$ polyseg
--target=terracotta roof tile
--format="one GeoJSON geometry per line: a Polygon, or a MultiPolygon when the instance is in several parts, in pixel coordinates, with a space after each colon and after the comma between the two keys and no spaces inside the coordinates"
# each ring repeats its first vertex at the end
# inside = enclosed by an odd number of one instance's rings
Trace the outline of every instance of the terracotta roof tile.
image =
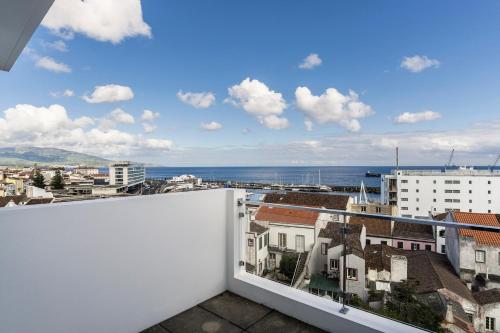
{"type": "Polygon", "coordinates": [[[269,229],[255,222],[250,222],[250,232],[254,233],[258,233],[256,234],[259,235],[267,231],[269,229]]]}
{"type": "Polygon", "coordinates": [[[310,225],[314,226],[318,218],[319,213],[315,212],[303,211],[295,209],[276,208],[270,207],[261,206],[258,210],[255,219],[260,221],[264,221],[282,223],[293,224],[310,225]]]}
{"type": "MultiPolygon", "coordinates": [[[[496,226],[500,227],[500,223],[497,215],[493,214],[477,213],[455,212],[453,214],[454,221],[461,223],[465,223],[478,225],[491,226],[496,226]]],[[[459,235],[463,237],[473,237],[478,244],[494,246],[500,246],[500,233],[487,231],[475,230],[463,229],[459,229],[459,235]]]]}
{"type": "Polygon", "coordinates": [[[391,221],[377,218],[372,218],[357,216],[352,216],[349,220],[349,224],[355,224],[364,225],[366,228],[366,234],[369,236],[374,236],[391,237],[391,221]]]}
{"type": "Polygon", "coordinates": [[[473,294],[474,297],[478,304],[482,305],[494,303],[500,303],[500,289],[496,288],[492,289],[491,289],[478,292],[473,294]]]}
{"type": "Polygon", "coordinates": [[[276,193],[270,193],[265,196],[264,202],[269,203],[296,205],[318,207],[322,207],[330,209],[346,210],[348,202],[350,197],[345,195],[336,195],[313,193],[288,192],[284,194],[276,193]]]}

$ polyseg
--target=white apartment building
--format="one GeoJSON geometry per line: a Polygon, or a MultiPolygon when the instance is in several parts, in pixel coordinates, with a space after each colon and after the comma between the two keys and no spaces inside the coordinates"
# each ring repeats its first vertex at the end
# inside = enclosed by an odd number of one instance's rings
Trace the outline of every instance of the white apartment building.
{"type": "Polygon", "coordinates": [[[145,167],[141,164],[137,164],[130,162],[117,162],[109,165],[109,173],[110,185],[117,186],[132,186],[144,183],[145,179],[145,167]]]}
{"type": "MultiPolygon", "coordinates": [[[[396,170],[391,174],[381,176],[381,197],[382,203],[397,206],[397,215],[405,217],[427,218],[432,215],[453,211],[481,213],[500,213],[500,171],[480,170],[462,167],[457,169],[441,170],[396,170]]],[[[443,254],[446,250],[444,237],[437,237],[436,246],[436,251],[443,254]]],[[[444,228],[437,227],[437,236],[444,232],[444,228]]]]}

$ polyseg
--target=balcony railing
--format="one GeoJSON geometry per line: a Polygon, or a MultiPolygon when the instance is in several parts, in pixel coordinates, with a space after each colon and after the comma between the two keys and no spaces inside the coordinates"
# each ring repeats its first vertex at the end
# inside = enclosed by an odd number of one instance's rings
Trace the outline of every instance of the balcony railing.
{"type": "MultiPolygon", "coordinates": [[[[249,221],[245,213],[245,190],[220,189],[204,191],[98,200],[0,209],[0,331],[12,333],[21,332],[138,332],[228,290],[327,331],[340,332],[421,332],[421,329],[340,303],[317,296],[246,272],[243,262],[246,246],[244,225],[249,221]]],[[[300,209],[344,215],[379,216],[375,214],[356,214],[348,212],[301,207],[300,209]]],[[[397,218],[401,221],[457,227],[457,224],[397,218]]],[[[459,226],[472,228],[478,226],[459,226]]]]}

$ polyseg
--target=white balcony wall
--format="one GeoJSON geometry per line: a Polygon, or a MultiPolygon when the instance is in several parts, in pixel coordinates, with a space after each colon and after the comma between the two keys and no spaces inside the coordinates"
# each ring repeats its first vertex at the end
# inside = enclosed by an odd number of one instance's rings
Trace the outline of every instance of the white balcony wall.
{"type": "Polygon", "coordinates": [[[49,205],[17,207],[0,209],[0,331],[12,333],[36,332],[40,333],[75,332],[137,332],[195,305],[227,289],[226,233],[228,209],[233,210],[233,192],[226,190],[206,191],[49,205]]]}

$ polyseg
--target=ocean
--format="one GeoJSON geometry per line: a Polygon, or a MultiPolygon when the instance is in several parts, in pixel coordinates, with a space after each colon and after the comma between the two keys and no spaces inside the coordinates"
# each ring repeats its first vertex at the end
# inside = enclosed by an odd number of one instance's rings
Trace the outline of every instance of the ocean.
{"type": "MultiPolygon", "coordinates": [[[[206,180],[215,180],[264,183],[303,184],[318,184],[319,180],[319,174],[321,174],[321,184],[327,185],[344,186],[359,186],[363,180],[365,186],[372,187],[380,187],[380,178],[376,177],[365,177],[366,172],[371,172],[384,174],[390,173],[395,167],[353,166],[330,166],[316,167],[290,166],[288,167],[146,167],[146,177],[154,179],[163,179],[184,174],[191,174],[206,180]]],[[[405,169],[435,169],[438,167],[405,167],[405,169]]]]}

